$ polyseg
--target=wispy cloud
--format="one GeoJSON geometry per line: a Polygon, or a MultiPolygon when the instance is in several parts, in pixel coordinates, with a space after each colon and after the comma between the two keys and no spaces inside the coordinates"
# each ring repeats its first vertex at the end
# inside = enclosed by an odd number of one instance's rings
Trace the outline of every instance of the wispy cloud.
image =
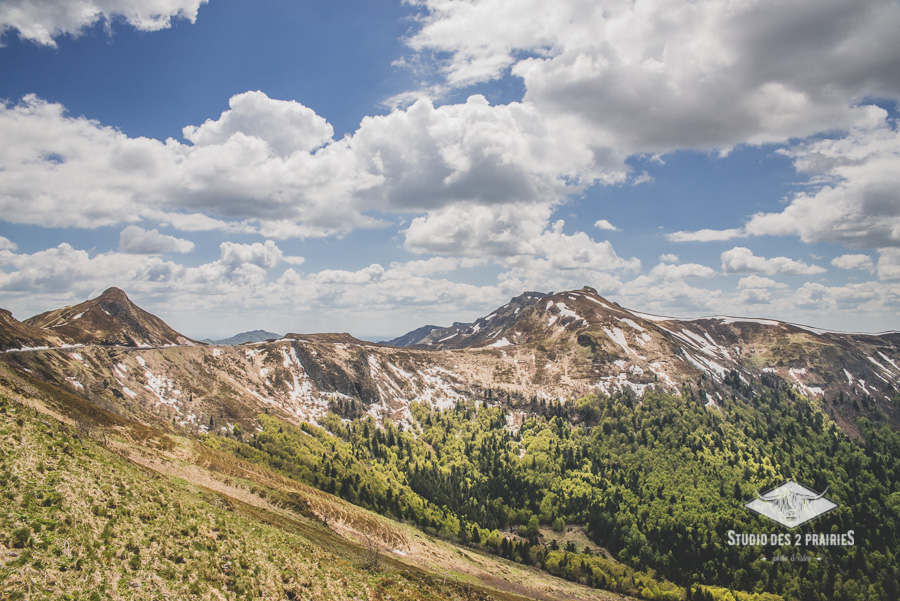
{"type": "Polygon", "coordinates": [[[666,238],[670,241],[675,242],[701,242],[724,241],[731,240],[737,238],[742,238],[747,236],[746,232],[741,228],[732,228],[723,230],[707,229],[703,229],[695,231],[682,231],[666,234],[666,238]]]}

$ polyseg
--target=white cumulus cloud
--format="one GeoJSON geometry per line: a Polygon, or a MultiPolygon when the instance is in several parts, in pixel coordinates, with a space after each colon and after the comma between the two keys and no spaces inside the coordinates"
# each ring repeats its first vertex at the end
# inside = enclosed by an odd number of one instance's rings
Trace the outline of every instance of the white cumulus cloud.
{"type": "Polygon", "coordinates": [[[526,89],[525,100],[549,112],[577,115],[598,143],[633,152],[664,152],[678,148],[728,149],[738,144],[782,141],[833,128],[849,127],[860,118],[857,99],[868,96],[896,97],[900,91],[900,67],[895,59],[900,53],[900,7],[892,0],[798,0],[787,6],[775,0],[753,2],[652,0],[586,2],[582,0],[486,0],[477,3],[421,0],[427,14],[409,43],[414,52],[449,57],[440,65],[445,86],[464,86],[512,73],[522,79],[526,89]]]}
{"type": "Polygon", "coordinates": [[[272,240],[268,240],[264,243],[245,244],[230,242],[224,242],[220,244],[220,261],[223,265],[233,268],[248,264],[255,265],[262,268],[269,269],[282,262],[298,265],[304,263],[304,258],[284,255],[283,251],[272,240]]]}
{"type": "Polygon", "coordinates": [[[30,295],[50,294],[73,298],[102,286],[116,286],[131,279],[135,270],[145,261],[144,257],[111,252],[98,254],[92,257],[87,251],[76,249],[69,243],[62,243],[57,246],[30,254],[24,253],[18,254],[6,250],[0,251],[0,265],[6,269],[0,271],[0,288],[8,293],[24,293],[30,295]]]}
{"type": "Polygon", "coordinates": [[[742,290],[754,289],[787,288],[786,284],[778,282],[770,278],[754,275],[743,277],[738,281],[738,288],[742,290]]]}
{"type": "Polygon", "coordinates": [[[10,31],[17,31],[20,37],[42,45],[56,47],[55,39],[65,35],[77,36],[85,29],[101,21],[109,22],[121,18],[140,31],[156,31],[170,27],[173,19],[185,19],[194,24],[200,6],[209,0],[4,0],[0,5],[0,36],[10,31]]]}
{"type": "Polygon", "coordinates": [[[900,279],[900,249],[894,248],[889,248],[880,250],[877,266],[878,277],[883,280],[896,280],[900,279]]]}
{"type": "Polygon", "coordinates": [[[544,231],[551,212],[550,207],[542,204],[485,206],[472,203],[459,204],[431,211],[426,216],[414,218],[405,232],[405,247],[411,251],[463,256],[496,257],[539,253],[535,243],[544,231]]]}
{"type": "Polygon", "coordinates": [[[279,155],[287,156],[297,151],[309,152],[332,140],[334,133],[332,126],[311,109],[297,102],[270,99],[267,95],[259,91],[250,91],[233,96],[229,101],[230,109],[222,113],[218,120],[208,120],[200,126],[186,126],[182,135],[196,146],[207,146],[221,144],[236,135],[252,136],[262,140],[279,155]]]}
{"type": "Polygon", "coordinates": [[[871,272],[875,272],[875,267],[872,258],[867,255],[859,254],[847,254],[834,258],[831,262],[832,265],[840,269],[849,270],[863,270],[871,272]]]}
{"type": "Polygon", "coordinates": [[[595,222],[594,227],[602,231],[619,231],[619,228],[613,225],[612,223],[605,219],[602,219],[595,222]]]}
{"type": "Polygon", "coordinates": [[[782,274],[799,275],[812,275],[826,272],[824,268],[785,257],[768,258],[757,256],[749,249],[745,247],[735,247],[721,254],[722,269],[727,273],[764,273],[768,275],[782,274]]]}
{"type": "Polygon", "coordinates": [[[188,253],[194,249],[194,245],[191,241],[160,233],[155,229],[149,231],[137,226],[128,226],[120,232],[119,251],[130,254],[158,254],[174,252],[179,253],[188,253]]]}
{"type": "Polygon", "coordinates": [[[716,272],[710,267],[695,263],[675,264],[662,262],[651,269],[649,274],[651,278],[655,278],[667,280],[679,280],[699,278],[708,278],[716,276],[716,272]]]}

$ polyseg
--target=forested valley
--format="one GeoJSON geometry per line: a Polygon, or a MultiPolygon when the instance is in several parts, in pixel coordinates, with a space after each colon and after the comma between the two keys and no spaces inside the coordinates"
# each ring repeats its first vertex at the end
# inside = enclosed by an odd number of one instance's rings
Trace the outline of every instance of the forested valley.
{"type": "Polygon", "coordinates": [[[389,424],[381,428],[352,401],[336,399],[322,424],[296,427],[262,414],[260,431],[207,437],[204,442],[398,520],[407,521],[432,534],[539,568],[571,580],[648,599],[706,599],[895,600],[900,594],[900,435],[888,426],[861,417],[862,439],[852,441],[817,405],[776,380],[748,385],[733,373],[727,378],[732,394],[715,401],[703,391],[703,380],[685,385],[681,395],[620,393],[609,396],[592,394],[565,402],[518,398],[488,389],[480,400],[460,400],[453,409],[438,411],[413,403],[414,433],[389,424]],[[729,546],[727,532],[776,533],[788,531],[746,509],[743,503],[791,478],[827,495],[840,507],[793,532],[835,534],[854,531],[854,546],[729,546]]]}

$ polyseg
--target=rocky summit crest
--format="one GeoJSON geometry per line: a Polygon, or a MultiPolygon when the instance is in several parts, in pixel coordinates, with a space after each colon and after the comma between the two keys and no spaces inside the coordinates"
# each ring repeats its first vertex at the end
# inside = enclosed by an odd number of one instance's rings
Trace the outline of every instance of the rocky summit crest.
{"type": "Polygon", "coordinates": [[[76,305],[46,312],[27,319],[23,323],[60,339],[65,343],[87,345],[111,345],[131,347],[185,346],[196,344],[193,340],[177,332],[162,320],[133,303],[122,289],[111,287],[99,296],[76,305]]]}

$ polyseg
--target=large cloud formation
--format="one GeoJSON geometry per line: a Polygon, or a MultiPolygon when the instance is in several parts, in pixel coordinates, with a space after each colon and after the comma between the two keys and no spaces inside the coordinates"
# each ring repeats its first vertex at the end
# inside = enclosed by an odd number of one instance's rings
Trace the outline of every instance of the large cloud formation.
{"type": "MultiPolygon", "coordinates": [[[[668,238],[676,242],[699,241],[719,241],[756,236],[793,236],[808,244],[829,243],[855,249],[876,250],[879,254],[877,273],[881,279],[895,279],[893,266],[900,244],[900,131],[896,120],[890,118],[884,109],[870,106],[866,108],[869,117],[846,132],[837,135],[814,137],[778,151],[791,159],[799,173],[808,177],[807,185],[790,197],[785,208],[776,212],[760,212],[748,217],[743,227],[720,230],[669,233],[668,238]]],[[[865,255],[850,254],[836,259],[832,264],[839,269],[872,269],[872,260],[865,255]]]]}
{"type": "MultiPolygon", "coordinates": [[[[298,102],[271,99],[259,91],[234,95],[227,111],[201,125],[184,127],[187,142],[133,138],[88,118],[68,116],[62,106],[29,96],[16,104],[0,107],[0,135],[19,143],[0,148],[0,206],[7,221],[55,227],[94,227],[147,221],[189,231],[208,229],[256,233],[278,239],[339,235],[360,227],[378,227],[392,214],[418,214],[404,233],[410,251],[464,254],[470,249],[496,256],[535,254],[537,246],[522,241],[549,235],[549,215],[568,194],[598,181],[621,182],[628,177],[621,163],[599,164],[587,143],[576,134],[562,136],[527,104],[492,106],[481,96],[473,96],[464,104],[436,107],[426,99],[381,117],[366,117],[354,134],[335,141],[330,124],[298,102]]],[[[609,255],[611,268],[619,264],[611,249],[590,249],[609,255]]]]}
{"type": "Polygon", "coordinates": [[[782,151],[792,158],[799,171],[809,175],[815,184],[812,191],[803,191],[794,196],[787,208],[777,213],[760,213],[752,216],[744,228],[749,235],[796,235],[805,242],[833,242],[854,248],[900,247],[900,131],[883,109],[871,108],[870,121],[852,129],[845,137],[813,140],[782,151]]]}
{"type": "Polygon", "coordinates": [[[749,249],[745,247],[736,247],[722,253],[721,258],[723,271],[727,273],[764,273],[770,275],[780,274],[797,275],[809,275],[826,272],[823,268],[785,257],[766,258],[757,256],[749,249]]]}
{"type": "Polygon", "coordinates": [[[17,31],[20,37],[42,45],[56,47],[55,38],[65,35],[77,36],[85,29],[99,22],[121,18],[140,31],[156,31],[170,27],[173,18],[182,18],[194,23],[200,6],[208,0],[5,0],[0,6],[0,36],[11,30],[17,31]]]}
{"type": "Polygon", "coordinates": [[[0,204],[8,221],[54,226],[92,227],[138,221],[155,211],[198,212],[212,218],[258,224],[268,221],[292,221],[308,235],[328,235],[343,229],[378,223],[366,211],[398,212],[436,209],[458,201],[492,205],[512,203],[559,202],[572,187],[587,185],[599,179],[618,181],[625,177],[617,165],[607,171],[597,165],[589,148],[575,136],[556,136],[527,105],[490,106],[481,96],[471,97],[467,103],[436,108],[427,100],[380,117],[366,117],[354,135],[333,141],[331,125],[298,102],[271,99],[261,92],[248,92],[231,98],[231,108],[215,120],[184,128],[188,143],[131,137],[87,118],[68,116],[63,106],[28,95],[19,103],[0,107],[0,135],[19,143],[0,148],[0,204]]]}
{"type": "MultiPolygon", "coordinates": [[[[15,243],[0,236],[0,279],[6,291],[44,295],[79,281],[79,295],[114,278],[145,291],[167,288],[245,307],[262,298],[357,308],[429,303],[449,307],[495,302],[526,288],[562,288],[587,284],[660,311],[736,308],[764,302],[787,314],[799,307],[839,307],[855,299],[869,307],[898,306],[897,285],[883,282],[829,286],[808,282],[795,291],[767,276],[817,276],[824,268],[784,257],[763,258],[740,246],[721,253],[722,272],[666,254],[650,271],[623,282],[625,275],[642,272],[639,259],[620,256],[604,237],[620,230],[597,214],[595,238],[559,220],[560,206],[592,185],[640,184],[628,167],[627,158],[688,149],[726,153],[737,145],[776,143],[808,182],[781,210],[757,213],[728,229],[669,233],[669,242],[715,242],[758,236],[794,236],[807,243],[827,242],[877,252],[877,260],[850,253],[831,262],[836,269],[874,272],[883,280],[900,279],[900,147],[897,124],[871,98],[900,99],[900,4],[893,0],[798,0],[787,5],[779,1],[590,0],[411,0],[423,13],[407,43],[423,62],[437,56],[439,68],[428,89],[438,93],[508,76],[521,79],[525,92],[520,101],[495,106],[474,92],[463,104],[444,104],[414,92],[388,114],[363,118],[357,130],[337,140],[327,120],[299,102],[274,99],[259,90],[236,94],[219,116],[183,128],[183,140],[133,138],[107,124],[67,113],[63,106],[31,96],[0,106],[0,138],[17,142],[0,146],[0,212],[6,222],[54,227],[121,227],[118,252],[86,253],[67,244],[30,254],[17,252],[15,243]],[[320,238],[389,225],[398,229],[398,242],[420,259],[351,270],[300,271],[301,257],[286,257],[274,241],[292,238],[320,238]],[[192,252],[192,241],[160,232],[166,229],[260,235],[266,243],[222,242],[218,259],[186,267],[161,255],[192,252]],[[439,274],[488,265],[499,272],[495,285],[466,285],[439,274]],[[713,278],[734,278],[745,273],[734,293],[711,289],[713,278]]],[[[175,17],[193,21],[203,0],[76,0],[13,0],[0,6],[0,29],[44,45],[103,20],[123,19],[143,31],[167,27],[175,17]]]]}
{"type": "Polygon", "coordinates": [[[628,152],[664,152],[680,148],[727,149],[742,143],[778,142],[856,123],[862,111],[855,104],[865,96],[897,97],[900,93],[900,35],[900,6],[892,0],[798,0],[787,4],[774,0],[748,2],[663,0],[556,0],[485,0],[481,2],[421,0],[426,23],[409,41],[414,50],[450,56],[442,65],[445,85],[462,86],[498,78],[509,72],[523,79],[527,100],[543,111],[577,116],[591,130],[597,143],[628,152]]]}

